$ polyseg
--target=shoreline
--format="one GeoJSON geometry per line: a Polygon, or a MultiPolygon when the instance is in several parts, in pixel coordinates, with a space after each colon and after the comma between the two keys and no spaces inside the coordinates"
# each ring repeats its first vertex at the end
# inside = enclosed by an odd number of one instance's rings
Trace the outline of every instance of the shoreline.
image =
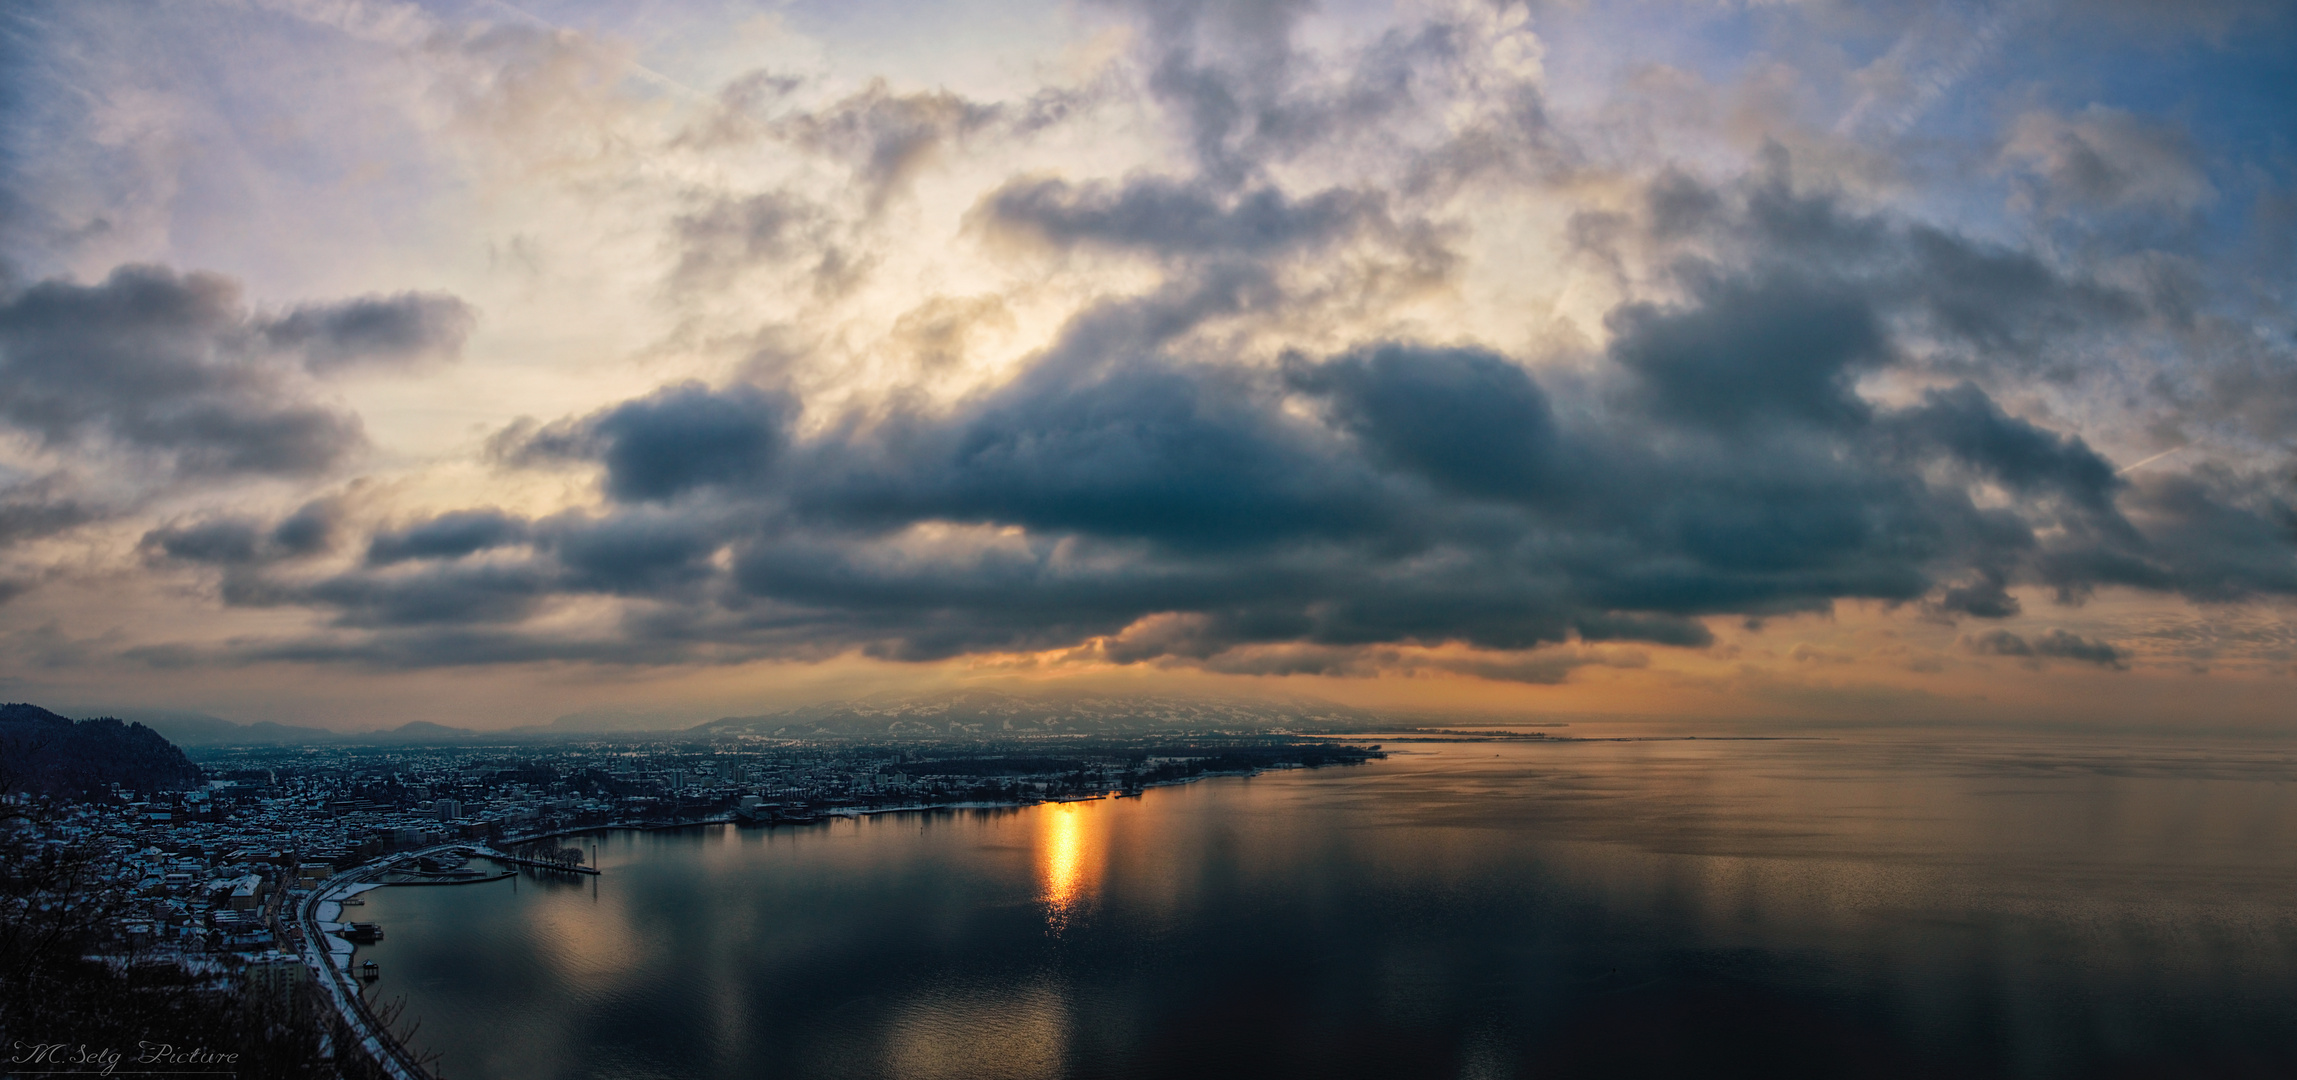
{"type": "Polygon", "coordinates": [[[1183,786],[1210,779],[1232,778],[1251,779],[1269,771],[1292,772],[1354,766],[1360,761],[1313,766],[1292,766],[1234,771],[1209,771],[1190,776],[1144,783],[1139,792],[1130,793],[1114,791],[1071,798],[1055,798],[1020,801],[966,801],[882,807],[838,807],[824,810],[811,820],[750,822],[731,816],[665,823],[611,822],[482,841],[467,841],[458,846],[489,846],[621,831],[660,832],[693,827],[720,825],[775,827],[801,827],[824,824],[835,818],[854,819],[884,814],[993,809],[1026,809],[1039,806],[1114,800],[1139,796],[1152,789],[1183,786]]]}
{"type": "MultiPolygon", "coordinates": [[[[339,874],[319,884],[302,903],[298,919],[305,926],[305,963],[314,969],[339,1015],[359,1038],[359,1049],[376,1061],[393,1080],[439,1080],[369,1012],[353,966],[358,946],[338,935],[344,925],[341,902],[375,889],[404,885],[481,884],[517,877],[519,865],[531,865],[544,872],[565,872],[574,868],[548,867],[507,856],[496,845],[625,831],[656,832],[703,826],[746,824],[731,817],[653,825],[624,822],[604,823],[521,836],[451,842],[398,853],[339,874]],[[510,867],[501,875],[482,879],[405,882],[367,880],[394,872],[397,863],[437,852],[473,849],[472,856],[510,867]]],[[[1145,783],[1135,792],[1108,791],[1080,797],[1021,801],[972,801],[887,807],[830,809],[809,821],[752,823],[768,827],[822,825],[834,819],[854,820],[886,814],[950,812],[965,810],[1020,810],[1036,807],[1141,797],[1151,788],[1179,787],[1210,779],[1253,779],[1269,768],[1211,772],[1145,783]]],[[[1288,766],[1275,771],[1293,772],[1363,763],[1348,762],[1325,766],[1288,766]]],[[[575,872],[603,876],[596,867],[584,867],[575,872]]]]}

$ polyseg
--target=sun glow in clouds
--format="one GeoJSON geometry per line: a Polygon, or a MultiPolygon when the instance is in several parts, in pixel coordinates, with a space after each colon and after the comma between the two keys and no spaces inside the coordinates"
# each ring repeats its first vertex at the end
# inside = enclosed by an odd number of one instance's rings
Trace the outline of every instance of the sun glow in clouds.
{"type": "Polygon", "coordinates": [[[2030,684],[2130,712],[2209,705],[2269,718],[2291,658],[2279,637],[2160,638],[2163,622],[2289,621],[2296,592],[2287,193],[2275,178],[2288,95],[2189,79],[2179,113],[2063,42],[2143,41],[2169,72],[2286,38],[2291,19],[2226,0],[2213,16],[1981,1],[1960,20],[1901,6],[1638,4],[984,2],[850,10],[817,4],[136,4],[21,0],[0,82],[13,122],[0,137],[0,246],[0,660],[15,696],[361,726],[412,713],[500,728],[583,707],[675,704],[699,719],[822,698],[822,679],[945,684],[976,660],[1034,679],[1126,678],[1357,700],[1476,694],[1496,708],[1688,709],[1695,694],[1765,713],[1889,699],[1902,714],[1993,710],[2030,684]]]}

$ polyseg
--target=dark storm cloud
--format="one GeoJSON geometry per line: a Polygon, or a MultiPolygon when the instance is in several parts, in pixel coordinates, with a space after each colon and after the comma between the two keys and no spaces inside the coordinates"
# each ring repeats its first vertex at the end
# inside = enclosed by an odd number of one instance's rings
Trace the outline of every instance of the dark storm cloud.
{"type": "Polygon", "coordinates": [[[408,292],[390,296],[374,295],[339,302],[301,306],[262,326],[261,335],[273,347],[299,352],[312,371],[327,372],[364,365],[386,365],[457,359],[477,321],[476,312],[463,301],[449,294],[408,292]]]}
{"type": "MultiPolygon", "coordinates": [[[[1619,308],[1607,376],[1554,388],[1493,351],[1390,342],[1269,365],[1236,363],[1180,345],[1194,326],[1284,307],[1286,294],[1244,264],[1218,260],[1145,297],[1095,304],[1012,381],[946,408],[836,417],[808,438],[791,434],[796,402],[757,387],[681,385],[582,419],[517,429],[499,438],[506,462],[589,461],[603,466],[605,503],[591,515],[535,526],[531,570],[553,590],[643,598],[657,605],[620,631],[689,655],[773,655],[846,646],[905,660],[1103,639],[1106,659],[1354,671],[1366,648],[1450,642],[1521,651],[1578,639],[1702,647],[1712,640],[1700,618],[1823,611],[1844,597],[1925,603],[1946,617],[2010,617],[2015,584],[2049,584],[2070,598],[2106,583],[2205,597],[2295,592],[2285,507],[2266,485],[2128,483],[2078,437],[2011,415],[1977,382],[1950,384],[1894,408],[1860,396],[1858,377],[1920,367],[1911,345],[1951,338],[1961,349],[2020,342],[2097,289],[1983,245],[1863,215],[1767,175],[1737,189],[1699,189],[1677,176],[1659,182],[1669,223],[1642,229],[1701,236],[1711,254],[1679,262],[1680,298],[1619,308]],[[1936,271],[1997,274],[1991,298],[1936,271]],[[1982,481],[2017,496],[2012,506],[1982,505],[1970,487],[1982,481]]],[[[2019,640],[2029,656],[2116,664],[2110,645],[2066,637],[2019,640]]],[[[1114,207],[1126,196],[1058,187],[1047,205],[1114,207]]],[[[1558,678],[1571,664],[1545,656],[1492,678],[1558,678]]],[[[1080,217],[1117,238],[1153,230],[1080,217]]]]}
{"type": "Polygon", "coordinates": [[[709,578],[712,571],[707,561],[724,543],[725,526],[683,514],[660,512],[627,512],[598,518],[564,514],[541,522],[536,527],[537,544],[553,556],[564,574],[567,590],[635,595],[667,594],[709,578]]]}
{"type": "Polygon", "coordinates": [[[801,512],[858,526],[895,527],[920,520],[1018,524],[1028,528],[1146,539],[1177,547],[1249,546],[1289,537],[1353,532],[1370,524],[1378,510],[1362,476],[1328,466],[1309,432],[1270,416],[1270,388],[1235,372],[1187,369],[1146,358],[1107,365],[1043,365],[954,418],[904,417],[861,442],[817,448],[794,481],[793,501],[801,512]]]}
{"type": "Polygon", "coordinates": [[[278,521],[269,523],[244,515],[220,515],[173,521],[145,533],[140,545],[146,557],[215,566],[252,566],[324,555],[335,549],[346,527],[347,501],[344,496],[326,496],[311,500],[278,521]]]}
{"type": "Polygon", "coordinates": [[[348,627],[377,627],[513,623],[538,611],[552,597],[554,582],[541,568],[529,564],[426,565],[406,572],[349,573],[252,597],[271,607],[288,603],[334,609],[336,625],[348,627]]]}
{"type": "MultiPolygon", "coordinates": [[[[1987,373],[2066,372],[2077,360],[2076,344],[2093,344],[2102,333],[2135,327],[2148,313],[2142,296],[2054,266],[2034,254],[1847,205],[1839,194],[1798,189],[1787,152],[1773,145],[1754,174],[1732,188],[1717,188],[1675,171],[1662,172],[1646,187],[1638,217],[1583,213],[1573,234],[1581,249],[1615,266],[1624,264],[1626,243],[1671,270],[1682,291],[1696,301],[1688,313],[1714,319],[1746,319],[1777,334],[1829,334],[1816,350],[1781,351],[1825,370],[1772,374],[1794,378],[1798,392],[1827,395],[1803,405],[1821,411],[1842,406],[1840,380],[1884,364],[1987,373]],[[1798,328],[1793,308],[1808,303],[1817,325],[1798,328]],[[1811,374],[1832,376],[1835,386],[1810,381],[1811,374]],[[1874,351],[1886,345],[1899,351],[1889,356],[1874,351]]],[[[1625,363],[1683,363],[1727,376],[1731,358],[1713,355],[1696,343],[1698,327],[1678,328],[1662,304],[1630,304],[1611,314],[1614,332],[1677,332],[1672,340],[1615,342],[1614,349],[1657,350],[1652,355],[1621,354],[1625,363]]]]}
{"type": "Polygon", "coordinates": [[[498,510],[481,510],[450,512],[404,528],[373,534],[368,547],[366,559],[372,566],[417,559],[454,558],[523,541],[527,534],[527,524],[498,510]]]}
{"type": "Polygon", "coordinates": [[[2110,514],[2114,495],[2124,485],[2112,466],[2078,438],[2049,431],[2005,414],[1995,402],[1976,386],[1966,381],[1948,389],[1927,391],[1921,405],[1892,415],[1888,426],[1914,445],[1934,447],[1982,472],[1990,479],[2023,496],[2058,495],[2096,513],[2110,514]]]}
{"type": "Polygon", "coordinates": [[[331,496],[310,500],[271,529],[270,542],[287,557],[303,557],[324,554],[334,550],[345,528],[349,499],[343,496],[331,496]]]}
{"type": "Polygon", "coordinates": [[[762,479],[787,441],[786,428],[797,412],[797,403],[786,394],[744,385],[715,391],[695,382],[663,388],[651,396],[618,405],[577,421],[564,421],[542,426],[521,423],[495,436],[489,450],[496,458],[512,462],[596,458],[606,466],[606,492],[619,501],[664,500],[699,487],[748,483],[762,479]]]}
{"type": "Polygon", "coordinates": [[[1788,422],[1852,427],[1865,421],[1869,407],[1851,391],[1855,375],[1888,361],[1884,334],[1870,299],[1837,283],[1798,280],[1789,275],[1708,279],[1702,274],[1693,279],[1691,303],[1673,309],[1640,302],[1615,310],[1606,320],[1614,336],[1611,358],[1638,376],[1655,412],[1676,422],[1740,427],[1752,423],[1788,422]]]}
{"type": "Polygon", "coordinates": [[[1523,499],[1565,482],[1566,464],[1558,459],[1564,451],[1547,398],[1523,368],[1491,353],[1472,350],[1431,350],[1391,344],[1313,364],[1295,356],[1287,366],[1287,380],[1295,390],[1327,402],[1338,427],[1355,435],[1378,459],[1422,476],[1436,486],[1468,494],[1523,499]]]}
{"type": "MultiPolygon", "coordinates": [[[[365,632],[382,664],[474,663],[409,643],[413,627],[486,634],[489,657],[602,656],[621,640],[629,658],[735,659],[837,652],[922,660],[987,649],[1060,649],[1097,639],[1104,660],[1201,664],[1211,670],[1326,671],[1418,664],[1394,647],[1454,643],[1519,654],[1574,640],[1702,647],[1713,641],[1702,617],[1822,612],[1845,597],[1921,603],[1945,618],[2017,615],[2013,585],[2046,584],[2070,600],[2109,583],[2212,599],[2297,592],[2290,509],[2268,477],[2123,479],[2080,438],[2010,414],[1977,382],[1947,384],[1894,407],[1858,395],[1858,375],[1918,368],[1909,344],[1943,332],[1935,314],[1960,285],[1925,280],[1941,246],[1993,258],[1983,247],[1845,213],[1826,195],[1798,196],[1766,177],[1742,189],[1668,195],[1706,218],[1704,235],[1741,238],[1737,254],[1682,262],[1679,300],[1622,306],[1604,375],[1552,385],[1501,353],[1398,342],[1243,364],[1189,343],[1193,327],[1284,307],[1283,289],[1245,263],[1211,262],[1146,297],[1104,300],[1080,314],[1014,379],[945,408],[894,404],[797,429],[802,406],[785,392],[741,384],[680,384],[581,418],[515,427],[495,439],[504,464],[600,466],[602,501],[592,510],[533,521],[478,507],[373,536],[366,565],[312,581],[249,552],[279,549],[278,528],[154,537],[179,558],[243,559],[226,600],[332,610],[342,655],[365,632]],[[582,595],[621,597],[625,617],[595,638],[521,637],[524,621],[582,595]],[[1982,504],[1979,483],[2012,494],[2011,505],[1982,504]]],[[[2116,666],[2114,645],[2063,635],[1968,638],[1980,652],[2116,666]]],[[[1593,660],[1538,653],[1457,670],[1482,677],[1546,682],[1593,660]]],[[[2051,275],[2019,296],[2074,296],[2081,288],[2051,275]]],[[[1995,312],[2014,338],[2029,331],[2008,301],[1995,312]]]]}
{"type": "Polygon", "coordinates": [[[225,517],[168,525],[148,532],[142,540],[146,552],[181,561],[215,565],[237,565],[257,562],[262,554],[262,527],[251,519],[225,517]]]}
{"type": "MultiPolygon", "coordinates": [[[[48,279],[0,296],[0,423],[19,431],[48,453],[88,463],[123,453],[138,461],[129,471],[157,464],[163,478],[217,482],[249,475],[307,477],[333,470],[366,444],[358,416],[323,403],[291,357],[313,370],[452,355],[469,330],[474,315],[461,301],[439,294],[403,294],[305,306],[269,322],[246,309],[235,282],[215,274],[178,272],[158,266],[122,266],[95,285],[48,279]]],[[[118,515],[122,507],[61,490],[52,476],[41,500],[0,495],[0,516],[13,517],[19,538],[118,515]]],[[[327,532],[314,517],[275,541],[287,547],[316,544],[327,532]]]]}
{"type": "Polygon", "coordinates": [[[45,280],[0,302],[0,419],[65,452],[99,442],[159,456],[184,474],[310,474],[334,465],[364,442],[357,417],[312,402],[259,356],[235,284],[211,274],[178,275],[162,267],[122,267],[97,286],[45,280]]]}
{"type": "MultiPolygon", "coordinates": [[[[2088,351],[2167,312],[2172,290],[2109,285],[2061,257],[1922,224],[1806,182],[1776,146],[1745,179],[1717,185],[1668,169],[1570,230],[1631,297],[1607,314],[1608,343],[1544,372],[1503,350],[1377,337],[1270,357],[1265,345],[1345,304],[1294,280],[1297,266],[1374,246],[1428,249],[1453,195],[1484,178],[1519,189],[1567,176],[1582,163],[1551,127],[1535,83],[1477,67],[1480,30],[1438,19],[1392,32],[1340,58],[1296,47],[1300,2],[1143,4],[1142,71],[1192,157],[1169,174],[1100,181],[1014,176],[975,202],[973,223],[995,238],[1148,257],[1160,279],[1138,295],[1091,299],[1013,378],[952,402],[890,394],[846,415],[751,382],[683,383],[585,415],[512,426],[489,444],[500,465],[596,469],[595,504],[537,520],[482,505],[374,533],[353,566],[293,558],[286,524],[220,519],[157,531],[146,542],[157,558],[219,566],[226,603],[313,607],[334,620],[330,633],[262,656],[409,666],[573,659],[646,664],[828,655],[849,649],[906,660],[1006,649],[1074,649],[1106,660],[1273,674],[1427,668],[1526,682],[1559,682],[1580,666],[1647,662],[1630,644],[1712,646],[1707,620],[1823,611],[1851,598],[1910,604],[1944,620],[2020,615],[2015,589],[2047,586],[2068,602],[2111,584],[2214,600],[2297,593],[2286,487],[2246,473],[2125,478],[2079,434],[2012,413],[2022,381],[2078,378],[2088,351]],[[1386,177],[1294,190],[1281,177],[1358,169],[1386,177]],[[570,633],[548,614],[609,603],[618,616],[570,633]],[[1407,646],[1489,649],[1484,658],[1428,660],[1407,646]]],[[[774,138],[841,164],[872,218],[948,148],[1058,114],[875,86],[813,110],[787,110],[791,85],[759,83],[726,100],[706,140],[774,138]]],[[[835,209],[772,193],[701,197],[674,224],[678,281],[721,283],[756,266],[828,264],[841,238],[835,209]]],[[[2122,666],[2117,646],[2058,631],[2031,637],[1995,630],[1964,639],[1979,654],[2122,666]]],[[[2087,199],[2127,202],[2135,179],[2087,199]]]]}
{"type": "Polygon", "coordinates": [[[1924,226],[1907,227],[1903,237],[1911,257],[1906,289],[1918,302],[1916,317],[1944,341],[1966,350],[1974,363],[1993,368],[2031,366],[2048,359],[2051,341],[2085,338],[2107,328],[2133,324],[2144,314],[2139,297],[2092,280],[2068,277],[2033,254],[1981,243],[1924,226]]]}

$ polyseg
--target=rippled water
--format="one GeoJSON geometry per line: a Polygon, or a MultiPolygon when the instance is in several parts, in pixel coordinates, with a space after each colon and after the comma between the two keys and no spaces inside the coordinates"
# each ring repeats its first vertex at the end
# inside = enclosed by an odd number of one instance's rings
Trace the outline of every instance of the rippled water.
{"type": "Polygon", "coordinates": [[[1410,744],[1385,763],[1153,789],[1145,798],[1009,810],[896,815],[793,829],[710,829],[597,837],[598,880],[376,890],[365,914],[386,926],[375,998],[403,997],[448,1080],[566,1077],[1705,1076],[2297,1076],[2297,757],[2286,747],[2161,742],[2105,745],[1866,736],[1831,740],[1410,744]]]}

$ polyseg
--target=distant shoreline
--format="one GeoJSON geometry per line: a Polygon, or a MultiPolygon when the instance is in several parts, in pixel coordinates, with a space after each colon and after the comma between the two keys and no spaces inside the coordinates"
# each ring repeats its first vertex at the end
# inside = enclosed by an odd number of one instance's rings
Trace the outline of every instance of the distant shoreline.
{"type": "MultiPolygon", "coordinates": [[[[542,840],[625,831],[646,833],[672,831],[684,828],[723,825],[742,825],[803,827],[824,824],[835,818],[853,820],[885,814],[969,810],[1024,809],[1048,805],[1108,801],[1127,796],[1102,794],[1070,799],[1043,799],[1027,801],[967,801],[870,808],[855,807],[824,810],[814,820],[746,822],[737,817],[716,817],[692,821],[655,824],[619,822],[569,828],[550,832],[499,838],[485,843],[520,844],[542,840]]],[[[1260,768],[1243,771],[1206,772],[1184,777],[1142,783],[1141,793],[1150,789],[1183,786],[1205,780],[1226,778],[1249,779],[1272,770],[1260,768]]],[[[1301,771],[1363,764],[1357,761],[1327,765],[1295,766],[1274,771],[1301,771]]]]}

